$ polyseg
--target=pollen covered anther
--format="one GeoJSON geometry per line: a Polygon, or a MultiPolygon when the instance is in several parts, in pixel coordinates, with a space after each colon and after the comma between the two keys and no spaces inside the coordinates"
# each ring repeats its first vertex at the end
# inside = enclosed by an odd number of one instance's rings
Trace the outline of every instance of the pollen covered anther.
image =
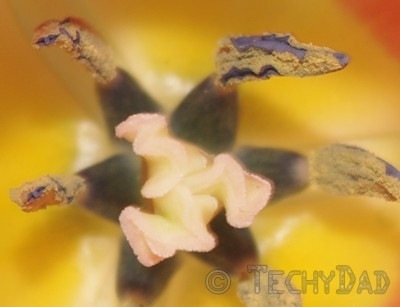
{"type": "Polygon", "coordinates": [[[117,76],[116,67],[111,50],[82,20],[70,17],[63,20],[49,20],[41,24],[35,29],[32,41],[34,47],[38,48],[55,45],[64,49],[76,60],[88,68],[97,81],[102,83],[106,83],[112,80],[117,76]]]}
{"type": "Polygon", "coordinates": [[[359,147],[340,144],[333,144],[316,151],[311,158],[312,178],[315,183],[324,188],[335,193],[345,195],[359,195],[382,198],[391,201],[400,201],[400,172],[394,166],[366,150],[359,147]]]}
{"type": "Polygon", "coordinates": [[[42,209],[44,209],[48,206],[53,205],[70,204],[75,202],[80,198],[84,197],[87,187],[84,179],[79,176],[74,175],[70,176],[44,176],[34,181],[25,183],[21,186],[10,191],[10,198],[21,207],[22,210],[26,212],[33,212],[42,209]]]}
{"type": "Polygon", "coordinates": [[[216,58],[216,69],[218,82],[223,86],[231,85],[254,80],[267,79],[273,76],[291,76],[302,77],[319,75],[339,70],[343,68],[348,64],[349,60],[348,56],[332,49],[299,42],[291,34],[285,33],[265,33],[261,35],[247,36],[232,36],[222,39],[219,43],[216,58]]]}
{"type": "Polygon", "coordinates": [[[152,212],[146,212],[146,208],[137,208],[130,206],[123,210],[120,216],[121,227],[139,261],[146,266],[152,266],[166,258],[171,257],[179,250],[206,252],[212,250],[216,245],[216,239],[209,229],[208,224],[224,207],[228,223],[234,227],[241,228],[250,226],[257,213],[266,205],[272,192],[272,187],[270,182],[256,175],[249,173],[233,158],[228,154],[209,155],[200,149],[177,139],[170,135],[165,117],[158,114],[138,114],[130,117],[116,128],[116,135],[133,143],[133,151],[144,158],[148,171],[148,178],[140,191],[145,198],[151,199],[152,207],[152,212]]]}

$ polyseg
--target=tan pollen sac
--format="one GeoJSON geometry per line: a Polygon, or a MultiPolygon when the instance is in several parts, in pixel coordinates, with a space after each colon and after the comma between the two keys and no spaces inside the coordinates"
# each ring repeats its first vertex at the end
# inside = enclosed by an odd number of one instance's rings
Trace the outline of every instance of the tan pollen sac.
{"type": "Polygon", "coordinates": [[[34,32],[32,43],[35,48],[45,47],[55,45],[64,49],[76,60],[87,67],[97,81],[102,83],[106,83],[112,80],[116,77],[116,64],[114,61],[111,49],[80,19],[70,17],[61,21],[57,20],[48,20],[37,27],[34,32]]]}
{"type": "Polygon", "coordinates": [[[216,66],[217,82],[223,86],[238,84],[243,82],[263,79],[267,79],[273,76],[287,76],[302,77],[319,75],[343,69],[349,62],[348,56],[332,49],[299,42],[290,34],[283,33],[265,33],[265,34],[253,36],[232,36],[222,39],[219,44],[216,56],[216,66]]]}
{"type": "Polygon", "coordinates": [[[400,172],[393,166],[387,162],[371,153],[359,147],[340,144],[334,144],[316,151],[311,158],[311,166],[312,180],[318,185],[334,193],[344,195],[359,195],[382,198],[389,201],[400,201],[400,172]]]}
{"type": "Polygon", "coordinates": [[[79,198],[85,196],[86,186],[85,180],[79,176],[74,175],[72,176],[49,176],[49,175],[40,178],[34,181],[25,183],[21,186],[10,190],[10,196],[11,200],[18,204],[24,212],[33,212],[42,209],[44,209],[48,206],[52,205],[69,204],[77,202],[79,198]]]}

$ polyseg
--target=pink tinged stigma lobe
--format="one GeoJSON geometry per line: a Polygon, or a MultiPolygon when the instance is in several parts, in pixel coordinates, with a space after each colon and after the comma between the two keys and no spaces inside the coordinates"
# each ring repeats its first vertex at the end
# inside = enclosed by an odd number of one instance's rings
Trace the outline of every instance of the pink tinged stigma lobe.
{"type": "Polygon", "coordinates": [[[142,196],[151,200],[151,210],[141,209],[131,206],[124,209],[120,216],[121,227],[139,261],[146,266],[152,266],[169,257],[173,256],[177,250],[205,252],[212,250],[216,245],[217,241],[214,234],[209,231],[208,223],[225,207],[227,221],[231,226],[239,228],[249,227],[258,213],[267,203],[272,193],[272,186],[269,181],[248,172],[233,158],[228,154],[221,154],[213,156],[194,146],[177,139],[169,134],[166,117],[158,114],[142,114],[133,115],[116,127],[116,135],[120,138],[124,138],[133,144],[133,151],[144,158],[148,172],[148,176],[141,190],[142,196]]]}

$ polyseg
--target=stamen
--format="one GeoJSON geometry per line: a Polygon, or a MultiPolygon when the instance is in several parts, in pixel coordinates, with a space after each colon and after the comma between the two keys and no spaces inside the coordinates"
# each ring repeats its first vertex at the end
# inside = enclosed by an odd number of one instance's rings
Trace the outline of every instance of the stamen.
{"type": "Polygon", "coordinates": [[[313,155],[312,162],[313,180],[319,185],[335,193],[345,195],[361,195],[382,198],[391,201],[400,201],[400,172],[392,165],[371,153],[363,149],[358,147],[339,144],[334,144],[321,149],[313,155]]]}
{"type": "Polygon", "coordinates": [[[300,43],[291,34],[281,34],[277,33],[273,34],[266,33],[259,36],[234,36],[225,38],[220,41],[216,57],[216,63],[217,79],[221,86],[226,86],[254,80],[267,79],[273,76],[292,76],[303,77],[323,74],[339,70],[345,67],[348,63],[349,59],[345,54],[326,47],[320,47],[310,44],[300,43]]]}
{"type": "Polygon", "coordinates": [[[140,193],[141,177],[141,166],[138,158],[130,154],[120,154],[109,158],[99,163],[82,170],[75,175],[67,176],[46,176],[24,184],[20,187],[10,191],[11,200],[20,205],[22,210],[27,212],[31,212],[46,208],[47,206],[61,204],[73,204],[114,222],[118,223],[118,218],[122,210],[128,205],[134,203],[141,203],[142,199],[140,193]]]}
{"type": "Polygon", "coordinates": [[[235,156],[245,165],[247,169],[255,173],[271,179],[274,183],[274,192],[272,196],[272,200],[277,200],[294,194],[306,188],[309,183],[309,167],[307,158],[299,153],[283,149],[248,147],[242,147],[237,151],[235,152],[235,156]]]}
{"type": "Polygon", "coordinates": [[[228,224],[224,215],[224,212],[221,212],[209,223],[212,230],[218,238],[218,244],[214,249],[207,253],[194,253],[195,256],[212,265],[230,274],[243,278],[247,275],[247,265],[250,263],[258,263],[258,254],[256,244],[249,228],[235,228],[228,224]]]}
{"type": "Polygon", "coordinates": [[[159,296],[173,274],[179,266],[179,261],[175,258],[166,259],[164,262],[152,267],[146,267],[141,264],[134,255],[130,246],[124,237],[121,241],[120,258],[119,263],[117,283],[117,290],[122,302],[122,306],[148,306],[159,296]]]}
{"type": "Polygon", "coordinates": [[[197,145],[211,153],[218,153],[230,150],[233,146],[237,130],[238,114],[238,96],[236,87],[221,87],[216,85],[214,74],[203,81],[188,94],[173,113],[171,119],[171,129],[176,136],[197,145]]]}
{"type": "Polygon", "coordinates": [[[149,113],[160,112],[161,108],[153,98],[143,90],[137,81],[125,71],[119,68],[118,68],[114,79],[107,83],[97,83],[97,90],[99,97],[100,105],[102,109],[104,117],[108,127],[110,135],[115,139],[115,127],[130,115],[141,113],[149,113]]]}
{"type": "Polygon", "coordinates": [[[23,211],[28,212],[33,212],[41,209],[45,209],[47,206],[54,205],[69,204],[73,203],[84,196],[87,189],[85,181],[81,176],[45,176],[34,181],[25,183],[21,187],[13,189],[10,192],[11,199],[20,206],[23,211]]]}
{"type": "Polygon", "coordinates": [[[88,68],[98,82],[105,83],[113,80],[116,76],[116,65],[113,59],[111,50],[83,21],[76,18],[69,17],[61,21],[57,20],[50,20],[43,23],[35,29],[33,39],[33,46],[37,48],[55,45],[64,49],[76,60],[88,68]]]}
{"type": "Polygon", "coordinates": [[[85,179],[87,186],[87,190],[86,197],[75,204],[91,212],[117,223],[119,222],[119,216],[121,212],[127,205],[135,203],[139,204],[143,201],[140,192],[140,187],[142,183],[141,176],[141,165],[140,161],[137,157],[130,154],[120,154],[109,158],[101,162],[80,171],[78,175],[85,179]]]}

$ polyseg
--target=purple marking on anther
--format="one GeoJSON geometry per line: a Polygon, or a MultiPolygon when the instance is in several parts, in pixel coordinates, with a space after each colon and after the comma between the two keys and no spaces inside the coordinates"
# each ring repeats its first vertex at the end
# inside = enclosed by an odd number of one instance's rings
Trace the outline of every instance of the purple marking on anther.
{"type": "Polygon", "coordinates": [[[232,67],[227,73],[222,76],[221,81],[221,82],[225,84],[226,83],[231,79],[238,79],[240,80],[248,76],[250,76],[261,79],[268,79],[270,76],[279,75],[279,72],[271,65],[266,65],[261,68],[261,69],[259,73],[257,73],[248,68],[245,68],[241,69],[236,67],[232,67]]]}
{"type": "Polygon", "coordinates": [[[28,203],[37,199],[41,197],[44,193],[46,189],[46,186],[40,186],[38,187],[29,193],[27,199],[27,203],[28,203]]]}
{"type": "Polygon", "coordinates": [[[56,41],[59,36],[59,34],[52,34],[41,38],[38,40],[37,40],[35,44],[41,46],[41,47],[45,46],[48,46],[52,44],[56,41]]]}
{"type": "MultiPolygon", "coordinates": [[[[386,175],[399,179],[400,179],[400,171],[392,165],[384,160],[378,157],[376,157],[377,159],[385,164],[385,171],[386,175]]],[[[350,149],[357,150],[363,152],[369,153],[368,151],[359,147],[351,145],[342,145],[342,146],[350,149]]]]}
{"type": "Polygon", "coordinates": [[[80,43],[81,36],[79,31],[77,29],[76,31],[76,36],[74,40],[73,38],[73,43],[76,45],[80,43]]]}
{"type": "Polygon", "coordinates": [[[278,36],[274,34],[269,35],[257,36],[244,36],[236,38],[231,38],[232,43],[238,50],[243,52],[248,50],[250,48],[254,48],[263,50],[270,53],[275,52],[288,52],[294,54],[297,58],[303,59],[306,53],[306,49],[293,47],[289,42],[289,36],[278,36]]]}
{"type": "Polygon", "coordinates": [[[395,168],[394,166],[387,162],[381,159],[380,160],[385,163],[386,169],[385,171],[388,176],[395,177],[396,179],[400,179],[400,171],[395,168]]]}
{"type": "Polygon", "coordinates": [[[61,27],[59,28],[60,34],[65,35],[71,40],[74,45],[76,45],[80,43],[80,37],[81,39],[80,33],[77,29],[75,33],[76,37],[74,38],[65,28],[61,27]]]}
{"type": "Polygon", "coordinates": [[[332,55],[338,60],[338,61],[340,65],[344,67],[350,62],[350,58],[345,54],[340,52],[337,52],[332,55]]]}

